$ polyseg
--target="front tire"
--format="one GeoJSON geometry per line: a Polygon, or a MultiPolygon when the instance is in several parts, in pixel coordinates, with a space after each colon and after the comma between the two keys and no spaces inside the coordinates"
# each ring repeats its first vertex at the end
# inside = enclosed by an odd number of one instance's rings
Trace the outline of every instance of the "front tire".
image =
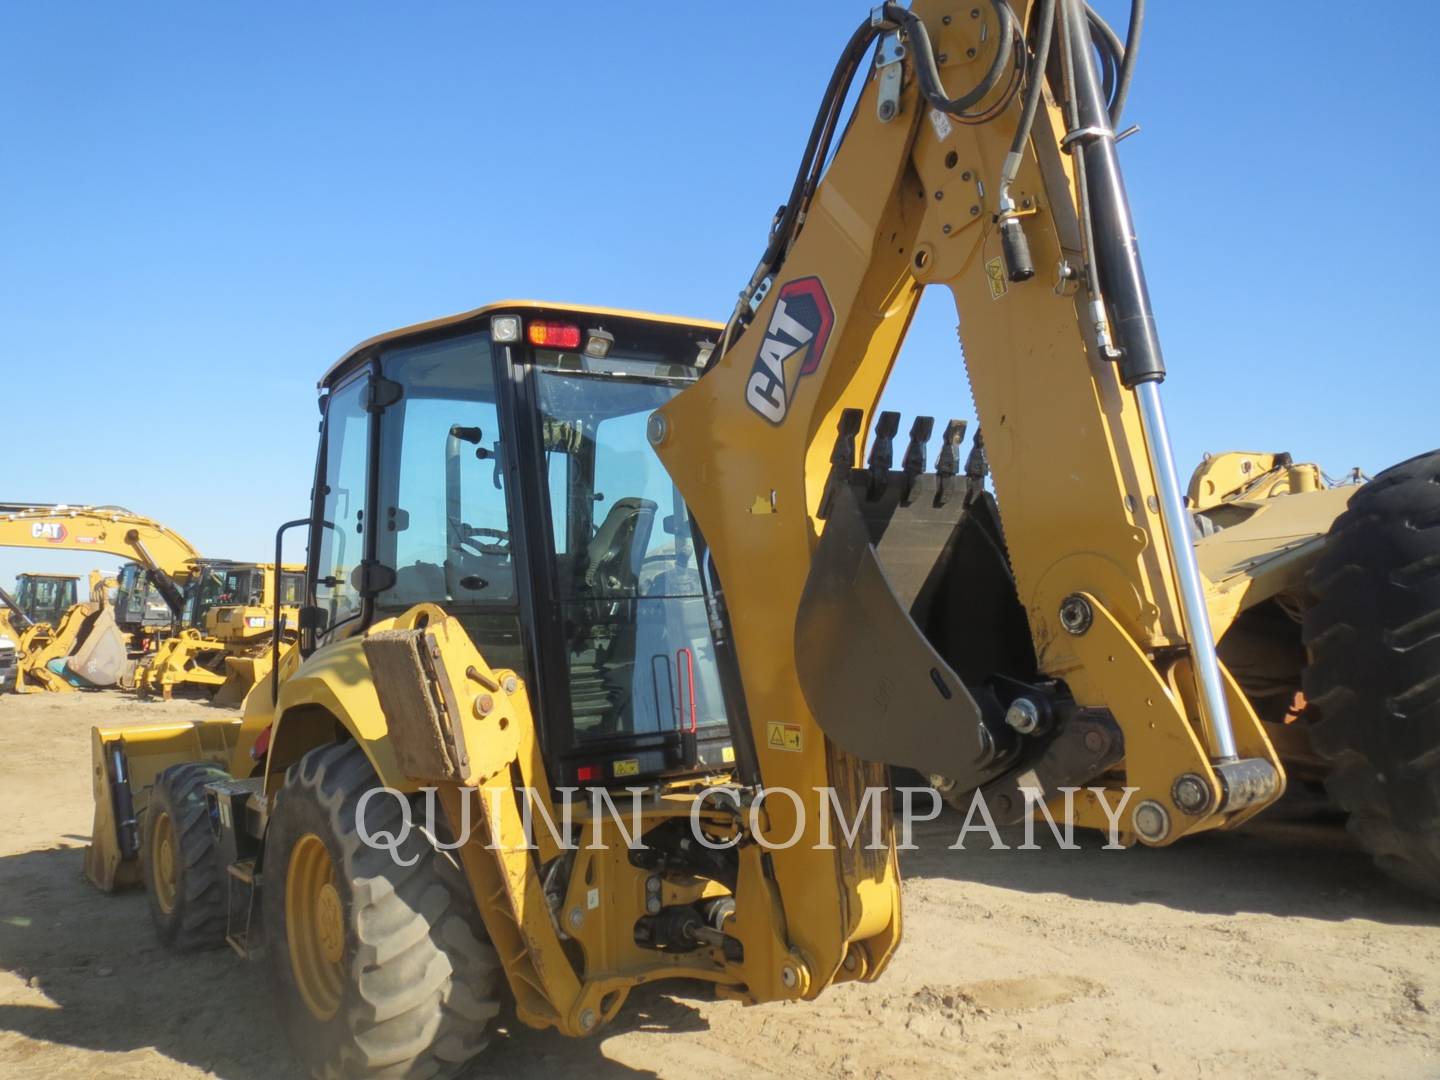
{"type": "Polygon", "coordinates": [[[209,817],[205,788],[210,783],[231,779],[225,770],[207,763],[187,763],[168,767],[157,776],[141,829],[140,864],[152,918],[160,943],[175,951],[188,952],[218,947],[225,942],[227,914],[227,890],[209,817]]]}
{"type": "Polygon", "coordinates": [[[1385,873],[1414,888],[1440,898],[1440,451],[1430,452],[1386,470],[1360,489],[1331,528],[1324,551],[1308,577],[1315,601],[1304,615],[1303,633],[1309,659],[1304,675],[1313,746],[1333,767],[1325,785],[1333,800],[1349,814],[1349,829],[1385,873]]]}
{"type": "MultiPolygon", "coordinates": [[[[418,827],[410,829],[396,854],[363,844],[356,824],[361,797],[380,783],[361,747],[350,741],[309,751],[288,773],[267,829],[262,904],[275,1004],[294,1050],[315,1077],[450,1076],[485,1049],[489,1024],[498,1011],[499,963],[487,941],[465,878],[449,854],[436,848],[418,827]]],[[[367,834],[406,833],[398,798],[382,793],[364,806],[367,834]]]]}

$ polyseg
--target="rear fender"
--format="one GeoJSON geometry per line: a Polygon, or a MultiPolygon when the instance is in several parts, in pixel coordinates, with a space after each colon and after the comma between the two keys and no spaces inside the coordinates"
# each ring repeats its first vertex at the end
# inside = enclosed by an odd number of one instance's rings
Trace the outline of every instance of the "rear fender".
{"type": "MultiPolygon", "coordinates": [[[[309,750],[347,736],[359,743],[383,785],[408,793],[418,790],[418,785],[401,772],[363,647],[364,634],[355,636],[322,648],[295,665],[293,652],[282,659],[281,684],[278,700],[272,708],[266,683],[248,697],[245,722],[247,751],[273,719],[265,768],[267,794],[275,792],[283,782],[285,769],[309,750]]],[[[371,632],[391,627],[393,619],[373,624],[371,632]]],[[[433,616],[438,621],[445,617],[437,607],[433,616]]]]}

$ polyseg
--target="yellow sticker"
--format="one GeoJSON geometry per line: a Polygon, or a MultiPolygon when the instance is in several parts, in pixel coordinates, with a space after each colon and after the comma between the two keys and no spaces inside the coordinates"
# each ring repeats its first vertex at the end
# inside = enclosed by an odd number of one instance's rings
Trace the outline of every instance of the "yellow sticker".
{"type": "Polygon", "coordinates": [[[992,300],[998,300],[1007,292],[1008,284],[1003,259],[998,256],[987,261],[985,265],[986,273],[992,300]]]}
{"type": "Polygon", "coordinates": [[[628,759],[624,760],[618,760],[613,763],[613,775],[617,777],[630,776],[638,774],[639,770],[639,763],[638,759],[628,759]]]}
{"type": "Polygon", "coordinates": [[[767,746],[771,749],[799,752],[803,748],[802,729],[797,725],[793,725],[776,722],[767,722],[767,746]]]}
{"type": "Polygon", "coordinates": [[[735,760],[735,752],[733,746],[727,745],[722,748],[722,763],[733,763],[735,760]]]}

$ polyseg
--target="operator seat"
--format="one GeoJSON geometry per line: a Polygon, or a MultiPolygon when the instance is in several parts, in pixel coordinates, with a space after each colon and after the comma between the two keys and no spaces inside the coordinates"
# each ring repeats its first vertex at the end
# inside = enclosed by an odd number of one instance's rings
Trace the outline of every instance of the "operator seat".
{"type": "Polygon", "coordinates": [[[626,497],[617,500],[587,546],[583,582],[589,592],[603,594],[619,594],[619,598],[634,596],[638,583],[639,565],[648,546],[657,509],[657,502],[637,497],[626,497]]]}

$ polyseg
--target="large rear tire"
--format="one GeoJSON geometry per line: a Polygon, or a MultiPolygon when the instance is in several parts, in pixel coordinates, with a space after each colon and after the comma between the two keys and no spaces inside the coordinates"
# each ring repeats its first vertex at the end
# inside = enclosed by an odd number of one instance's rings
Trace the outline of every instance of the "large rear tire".
{"type": "Polygon", "coordinates": [[[1308,577],[1314,601],[1304,616],[1303,633],[1309,659],[1304,675],[1313,746],[1333,767],[1325,784],[1332,798],[1349,814],[1349,828],[1385,873],[1423,892],[1440,898],[1440,451],[1433,451],[1387,469],[1358,491],[1332,527],[1324,551],[1308,577]]]}
{"type": "MultiPolygon", "coordinates": [[[[463,875],[450,854],[438,850],[418,827],[410,829],[395,854],[363,844],[356,824],[362,796],[380,784],[361,747],[350,742],[313,749],[289,770],[266,831],[262,908],[276,1009],[295,1052],[315,1077],[441,1077],[453,1075],[486,1047],[488,1026],[499,1009],[500,968],[463,875]]],[[[398,797],[379,793],[364,804],[364,822],[369,836],[406,834],[398,797]]]]}
{"type": "Polygon", "coordinates": [[[186,952],[214,948],[224,944],[227,918],[227,895],[224,867],[220,865],[204,789],[207,784],[230,779],[228,772],[209,763],[187,763],[168,767],[157,776],[141,829],[140,863],[153,923],[160,942],[175,951],[186,952]]]}

